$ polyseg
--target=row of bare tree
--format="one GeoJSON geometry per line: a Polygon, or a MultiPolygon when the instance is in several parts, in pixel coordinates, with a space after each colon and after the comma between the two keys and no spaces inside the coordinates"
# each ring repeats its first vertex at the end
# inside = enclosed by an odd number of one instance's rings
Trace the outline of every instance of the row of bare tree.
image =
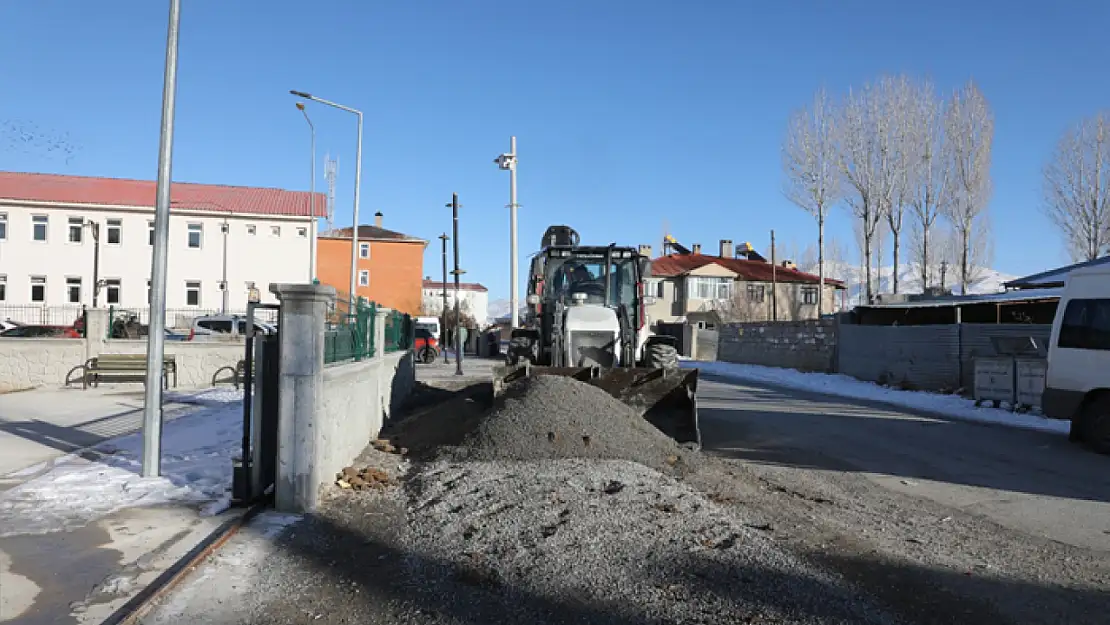
{"type": "Polygon", "coordinates": [[[1093,260],[1106,252],[1110,244],[1110,112],[1101,112],[1090,118],[1084,119],[1064,133],[1044,170],[1045,209],[1049,218],[1062,231],[1070,256],[1076,261],[1093,260]]]}
{"type": "Polygon", "coordinates": [[[866,268],[862,298],[870,303],[875,292],[870,269],[881,224],[893,240],[893,291],[897,294],[900,257],[907,212],[912,218],[911,233],[923,286],[932,284],[933,259],[931,239],[943,218],[958,242],[956,275],[961,288],[966,293],[984,259],[989,232],[986,209],[992,190],[990,171],[994,119],[988,102],[972,81],[945,98],[940,96],[931,83],[900,76],[884,76],[838,98],[831,98],[824,89],[818,90],[811,104],[791,115],[783,149],[784,193],[793,202],[813,215],[818,223],[818,274],[824,280],[824,226],[831,208],[842,204],[856,221],[866,268]]]}

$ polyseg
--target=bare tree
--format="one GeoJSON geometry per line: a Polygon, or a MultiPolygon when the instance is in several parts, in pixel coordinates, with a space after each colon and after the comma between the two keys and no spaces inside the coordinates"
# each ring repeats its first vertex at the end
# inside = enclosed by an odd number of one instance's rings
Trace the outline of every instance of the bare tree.
{"type": "Polygon", "coordinates": [[[914,235],[913,250],[920,277],[920,283],[923,290],[934,284],[933,273],[939,261],[934,260],[932,235],[938,218],[948,209],[953,189],[951,170],[953,162],[946,130],[944,105],[937,96],[932,84],[926,81],[916,90],[910,109],[915,149],[909,167],[909,176],[911,188],[910,203],[916,222],[914,235]]]}
{"type": "Polygon", "coordinates": [[[971,286],[976,272],[976,247],[985,247],[989,234],[980,231],[988,226],[984,214],[992,192],[990,171],[993,136],[993,117],[988,103],[973,81],[954,93],[948,105],[945,116],[945,130],[950,143],[955,187],[954,193],[945,213],[960,241],[958,272],[961,291],[966,293],[971,286]]]}
{"type": "Polygon", "coordinates": [[[885,209],[886,224],[891,237],[893,258],[891,281],[893,294],[899,293],[899,283],[901,240],[906,206],[911,205],[914,189],[914,163],[917,157],[918,147],[916,139],[917,128],[914,110],[919,89],[904,74],[893,78],[884,78],[881,84],[883,93],[882,102],[884,114],[889,124],[890,178],[890,191],[889,202],[885,209]]]}
{"type": "MultiPolygon", "coordinates": [[[[818,89],[810,106],[795,113],[789,121],[787,136],[783,149],[783,165],[785,176],[784,193],[788,199],[814,216],[818,226],[818,245],[817,258],[819,283],[823,291],[825,281],[824,254],[824,230],[828,209],[840,199],[842,182],[833,105],[824,89],[818,89]]],[[[824,297],[818,297],[818,317],[824,313],[824,297]]]]}
{"type": "Polygon", "coordinates": [[[1075,261],[1094,260],[1105,251],[1110,241],[1110,119],[1107,112],[1100,112],[1092,118],[1086,119],[1065,132],[1044,172],[1045,184],[1045,210],[1047,215],[1063,234],[1070,254],[1075,261]]]}

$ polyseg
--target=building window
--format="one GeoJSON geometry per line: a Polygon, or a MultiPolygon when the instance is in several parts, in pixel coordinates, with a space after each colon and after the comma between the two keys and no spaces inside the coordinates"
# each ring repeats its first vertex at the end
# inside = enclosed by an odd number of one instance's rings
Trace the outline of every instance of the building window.
{"type": "Polygon", "coordinates": [[[0,213],[0,240],[7,240],[7,226],[8,218],[7,213],[0,213]]]}
{"type": "Polygon", "coordinates": [[[298,237],[305,238],[307,238],[308,233],[308,229],[304,227],[298,227],[297,229],[297,233],[298,237]]]}
{"type": "Polygon", "coordinates": [[[360,258],[367,259],[370,257],[370,242],[360,242],[359,247],[359,254],[360,258]]]}
{"type": "Polygon", "coordinates": [[[120,245],[122,241],[122,219],[107,219],[107,243],[111,245],[120,245]]]}
{"type": "Polygon", "coordinates": [[[105,279],[106,299],[107,303],[111,305],[118,305],[121,301],[121,280],[117,278],[113,279],[105,279]]]}
{"type": "Polygon", "coordinates": [[[1059,330],[1058,347],[1062,348],[1110,351],[1110,299],[1075,299],[1068,302],[1059,330]]]}
{"type": "Polygon", "coordinates": [[[78,244],[82,242],[84,223],[84,219],[81,217],[68,217],[68,242],[78,244]]]}
{"type": "Polygon", "coordinates": [[[198,281],[186,281],[186,305],[191,306],[200,306],[201,298],[201,283],[198,281]]]}
{"type": "Polygon", "coordinates": [[[257,229],[255,225],[253,224],[249,224],[247,225],[246,226],[246,231],[247,235],[253,236],[256,235],[257,229]]]}
{"type": "Polygon", "coordinates": [[[0,275],[0,301],[6,301],[6,297],[7,275],[0,275]]]}
{"type": "Polygon", "coordinates": [[[188,224],[188,238],[187,243],[189,248],[199,249],[202,245],[203,232],[203,228],[202,224],[196,223],[188,224]]]}
{"type": "Polygon", "coordinates": [[[44,303],[46,300],[46,278],[41,276],[31,276],[31,302],[44,303]]]}
{"type": "Polygon", "coordinates": [[[814,286],[801,286],[803,305],[816,305],[818,302],[818,287],[814,286]]]}
{"type": "Polygon", "coordinates": [[[276,237],[280,237],[281,235],[281,227],[276,225],[270,227],[271,236],[276,237]]]}
{"type": "Polygon", "coordinates": [[[664,288],[665,282],[662,280],[649,280],[646,295],[655,297],[661,300],[664,296],[664,288]]]}
{"type": "Polygon", "coordinates": [[[752,302],[757,303],[762,303],[765,301],[766,293],[765,285],[758,283],[748,283],[746,286],[747,299],[752,302]]]}
{"type": "Polygon", "coordinates": [[[43,242],[47,241],[48,223],[48,217],[44,215],[32,215],[33,241],[43,242]]]}
{"type": "Polygon", "coordinates": [[[79,277],[67,277],[66,282],[67,302],[74,304],[81,304],[81,289],[82,279],[79,277]]]}
{"type": "Polygon", "coordinates": [[[725,277],[702,277],[694,276],[689,278],[688,277],[687,288],[688,297],[692,299],[711,300],[725,300],[730,298],[731,291],[732,279],[725,277]]]}
{"type": "Polygon", "coordinates": [[[369,270],[360,270],[358,276],[359,286],[369,286],[370,280],[370,274],[369,270]]]}
{"type": "Polygon", "coordinates": [[[148,221],[148,245],[153,246],[155,239],[155,229],[153,221],[148,221]]]}

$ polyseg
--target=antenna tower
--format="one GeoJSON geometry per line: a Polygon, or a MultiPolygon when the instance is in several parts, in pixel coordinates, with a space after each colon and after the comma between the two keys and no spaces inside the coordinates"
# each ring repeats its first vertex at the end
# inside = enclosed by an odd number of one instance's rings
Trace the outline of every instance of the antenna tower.
{"type": "Polygon", "coordinates": [[[338,166],[338,157],[332,159],[329,155],[325,155],[325,176],[327,183],[327,199],[326,203],[327,213],[326,219],[327,223],[327,231],[333,231],[334,225],[335,188],[338,166]]]}

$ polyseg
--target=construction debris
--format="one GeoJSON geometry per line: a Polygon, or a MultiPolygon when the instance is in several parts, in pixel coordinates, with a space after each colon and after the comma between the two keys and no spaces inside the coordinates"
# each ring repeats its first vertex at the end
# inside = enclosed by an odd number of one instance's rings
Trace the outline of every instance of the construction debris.
{"type": "Polygon", "coordinates": [[[341,488],[361,491],[382,489],[393,484],[394,480],[383,470],[373,467],[365,467],[360,470],[350,466],[341,470],[336,477],[336,484],[341,488]]]}

